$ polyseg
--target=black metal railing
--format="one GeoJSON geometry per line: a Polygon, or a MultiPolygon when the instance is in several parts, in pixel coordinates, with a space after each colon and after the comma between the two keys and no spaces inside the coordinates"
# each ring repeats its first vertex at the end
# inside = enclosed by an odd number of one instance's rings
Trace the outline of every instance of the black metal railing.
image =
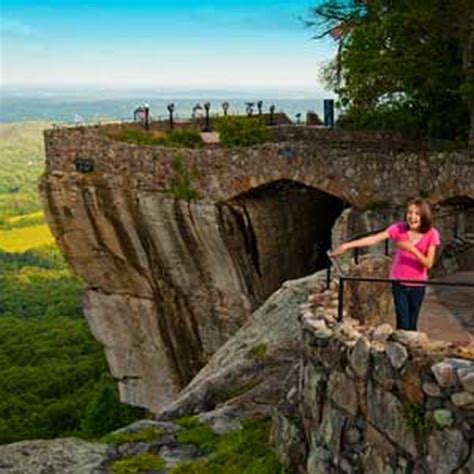
{"type": "Polygon", "coordinates": [[[433,286],[456,287],[463,287],[474,288],[474,283],[460,282],[448,282],[433,280],[421,280],[405,279],[396,279],[372,277],[346,276],[344,275],[339,275],[338,304],[337,320],[342,322],[344,311],[344,296],[345,282],[348,281],[382,283],[414,284],[418,286],[433,286]]]}
{"type": "MultiPolygon", "coordinates": [[[[453,230],[452,237],[456,239],[459,238],[459,214],[467,210],[469,206],[465,205],[456,205],[452,211],[439,214],[435,214],[435,220],[439,221],[447,218],[454,217],[453,230]]],[[[369,231],[355,234],[347,241],[350,241],[369,236],[384,231],[388,226],[383,227],[369,231]]],[[[331,279],[331,270],[332,264],[330,260],[328,266],[326,269],[326,287],[329,288],[331,279]]],[[[387,238],[384,242],[384,255],[389,257],[390,249],[390,242],[387,238]]],[[[354,260],[355,264],[359,263],[360,248],[353,249],[354,260]]],[[[388,213],[392,213],[397,211],[401,208],[388,208],[384,210],[388,213]]]]}

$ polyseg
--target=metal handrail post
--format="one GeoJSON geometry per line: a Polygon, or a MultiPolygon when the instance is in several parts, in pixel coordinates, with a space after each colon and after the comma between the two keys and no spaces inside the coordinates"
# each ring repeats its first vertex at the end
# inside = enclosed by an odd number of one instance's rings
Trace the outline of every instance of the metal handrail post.
{"type": "Polygon", "coordinates": [[[344,287],[345,277],[341,276],[339,278],[338,300],[338,312],[337,319],[340,323],[341,322],[343,318],[344,298],[344,287]]]}
{"type": "Polygon", "coordinates": [[[339,275],[338,304],[337,319],[340,323],[343,319],[344,299],[344,285],[346,281],[381,283],[404,283],[415,284],[425,286],[440,286],[451,287],[474,288],[474,283],[462,282],[451,282],[432,280],[394,279],[387,278],[369,277],[347,276],[339,275]]]}
{"type": "Polygon", "coordinates": [[[326,275],[326,288],[328,289],[330,288],[331,272],[331,264],[330,262],[327,268],[326,275]]]}

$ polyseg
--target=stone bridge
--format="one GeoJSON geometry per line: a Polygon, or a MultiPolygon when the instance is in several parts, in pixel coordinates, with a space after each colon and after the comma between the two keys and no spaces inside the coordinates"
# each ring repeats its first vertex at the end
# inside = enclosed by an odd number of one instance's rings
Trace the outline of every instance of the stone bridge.
{"type": "Polygon", "coordinates": [[[72,173],[78,160],[93,162],[96,174],[113,177],[108,184],[118,183],[122,180],[135,189],[151,189],[155,191],[166,191],[175,172],[173,164],[178,154],[183,158],[186,169],[195,171],[191,184],[205,201],[222,202],[278,181],[292,181],[340,199],[348,205],[363,209],[391,204],[403,204],[414,195],[422,195],[437,203],[461,196],[474,198],[473,174],[474,156],[466,150],[455,152],[418,151],[415,143],[400,140],[390,134],[343,131],[301,126],[281,126],[274,129],[273,142],[254,147],[229,149],[218,147],[203,149],[177,149],[165,147],[141,147],[109,139],[108,134],[118,125],[95,127],[62,128],[46,132],[47,171],[72,173]]]}
{"type": "Polygon", "coordinates": [[[331,230],[345,207],[363,210],[402,206],[410,196],[422,194],[436,204],[462,201],[472,208],[474,201],[474,157],[466,151],[441,152],[421,151],[412,143],[400,141],[390,135],[347,132],[295,126],[275,127],[273,141],[256,147],[227,149],[218,146],[180,150],[163,147],[140,147],[112,140],[109,135],[121,125],[61,128],[45,131],[46,171],[40,182],[40,191],[48,222],[59,245],[74,271],[87,281],[85,314],[96,337],[104,346],[112,374],[119,382],[122,400],[157,411],[170,402],[211,356],[247,319],[250,313],[286,280],[309,274],[326,266],[325,252],[331,245],[331,230]],[[199,198],[189,201],[181,198],[175,183],[180,183],[199,198]]]}

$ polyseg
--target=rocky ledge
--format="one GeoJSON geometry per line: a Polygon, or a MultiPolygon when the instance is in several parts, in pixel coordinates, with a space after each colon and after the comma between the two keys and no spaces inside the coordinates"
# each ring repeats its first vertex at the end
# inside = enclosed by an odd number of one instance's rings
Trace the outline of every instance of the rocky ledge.
{"type": "Polygon", "coordinates": [[[473,434],[474,430],[474,352],[472,348],[441,342],[431,341],[425,333],[396,330],[389,324],[382,324],[375,327],[362,325],[360,321],[347,317],[341,322],[337,322],[334,308],[337,298],[337,287],[311,296],[302,307],[301,321],[304,341],[300,399],[305,438],[309,453],[304,467],[309,474],[361,472],[371,474],[386,472],[428,473],[439,474],[454,472],[461,474],[474,472],[473,434]]]}

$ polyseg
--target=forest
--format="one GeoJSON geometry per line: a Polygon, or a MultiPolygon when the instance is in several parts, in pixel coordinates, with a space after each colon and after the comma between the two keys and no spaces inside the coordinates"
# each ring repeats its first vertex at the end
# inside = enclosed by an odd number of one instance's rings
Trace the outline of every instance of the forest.
{"type": "Polygon", "coordinates": [[[72,435],[88,438],[96,438],[135,419],[146,416],[142,410],[120,404],[116,384],[109,375],[101,346],[95,341],[82,314],[81,301],[84,283],[72,275],[55,244],[44,219],[36,188],[38,179],[44,167],[44,158],[42,132],[49,124],[41,122],[0,125],[0,380],[0,444],[26,439],[59,437],[72,435]]]}

